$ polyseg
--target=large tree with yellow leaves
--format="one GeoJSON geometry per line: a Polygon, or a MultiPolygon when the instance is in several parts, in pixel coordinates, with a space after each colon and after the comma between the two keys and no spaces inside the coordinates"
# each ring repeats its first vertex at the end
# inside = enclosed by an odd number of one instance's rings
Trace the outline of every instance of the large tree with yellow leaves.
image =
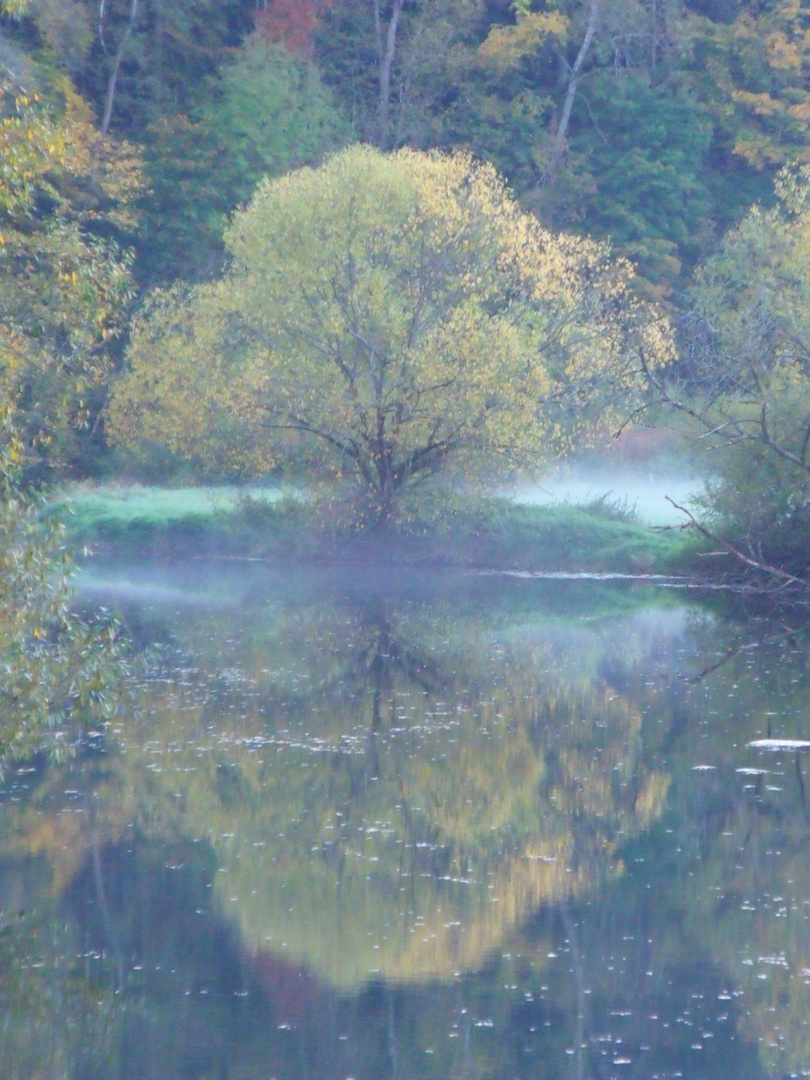
{"type": "Polygon", "coordinates": [[[632,296],[630,265],[611,259],[608,248],[585,239],[551,235],[517,207],[494,168],[460,155],[404,151],[388,156],[368,147],[353,147],[316,169],[304,169],[261,185],[248,207],[235,216],[225,236],[232,266],[218,282],[157,295],[133,330],[127,375],[117,388],[108,421],[116,439],[132,448],[155,441],[221,468],[228,463],[246,471],[274,468],[293,443],[317,477],[351,484],[364,520],[390,520],[410,489],[441,471],[460,469],[466,478],[489,474],[497,463],[520,468],[561,449],[577,427],[636,384],[639,349],[656,365],[667,357],[670,346],[666,325],[632,296]]]}

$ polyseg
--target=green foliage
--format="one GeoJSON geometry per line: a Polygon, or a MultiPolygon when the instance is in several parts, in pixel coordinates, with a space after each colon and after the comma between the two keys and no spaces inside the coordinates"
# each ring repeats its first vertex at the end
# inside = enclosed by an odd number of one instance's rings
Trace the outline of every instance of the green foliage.
{"type": "Polygon", "coordinates": [[[139,253],[139,275],[147,280],[181,278],[192,280],[207,277],[220,266],[223,257],[222,230],[225,217],[248,199],[263,176],[279,176],[293,168],[317,162],[325,153],[347,142],[348,126],[334,105],[313,64],[295,58],[278,45],[270,45],[254,34],[224,62],[216,78],[208,80],[190,114],[165,117],[151,126],[147,162],[150,189],[144,201],[144,234],[139,253]]]}
{"type": "Polygon", "coordinates": [[[19,491],[18,478],[24,454],[6,413],[3,418],[2,439],[0,446],[0,674],[0,759],[25,756],[41,748],[50,730],[49,745],[58,751],[67,751],[77,729],[107,721],[117,706],[117,689],[125,669],[118,640],[118,629],[112,620],[89,624],[72,613],[71,565],[63,547],[63,528],[41,517],[41,507],[19,491]]]}
{"type": "Polygon", "coordinates": [[[582,213],[595,235],[609,238],[617,249],[637,263],[641,274],[651,282],[682,281],[682,263],[689,269],[711,240],[713,201],[706,184],[705,165],[712,135],[710,117],[694,100],[653,85],[643,76],[629,75],[617,83],[615,77],[606,73],[589,83],[588,104],[590,124],[582,120],[572,142],[575,152],[583,154],[594,183],[593,193],[581,199],[582,213]]]}
{"type": "Polygon", "coordinates": [[[25,13],[33,20],[46,47],[53,55],[59,64],[73,76],[78,75],[86,63],[92,45],[94,28],[93,9],[85,0],[30,0],[25,13]]]}
{"type": "MultiPolygon", "coordinates": [[[[807,540],[810,529],[810,483],[806,470],[779,459],[765,444],[746,444],[725,449],[721,455],[714,455],[710,461],[716,473],[707,481],[704,493],[694,501],[709,528],[725,538],[754,559],[801,577],[810,576],[810,557],[807,540]]],[[[804,425],[810,408],[810,400],[797,401],[791,391],[790,416],[782,415],[779,422],[791,421],[796,426],[804,425]]]]}
{"type": "MultiPolygon", "coordinates": [[[[401,5],[390,68],[390,85],[386,96],[380,82],[387,42],[377,38],[373,3],[358,4],[350,0],[336,0],[328,8],[315,39],[315,59],[327,85],[331,87],[359,137],[382,148],[469,145],[454,134],[458,127],[455,111],[466,112],[469,96],[478,97],[477,84],[481,76],[474,52],[486,31],[485,4],[480,0],[429,0],[401,5]],[[387,98],[387,121],[381,131],[380,105],[382,96],[387,98]]],[[[379,4],[382,31],[386,38],[393,5],[384,1],[379,4]]]]}
{"type": "Polygon", "coordinates": [[[221,68],[212,99],[200,109],[200,121],[216,142],[221,163],[217,175],[232,194],[235,204],[246,201],[264,175],[277,176],[314,161],[346,139],[348,132],[313,64],[298,61],[279,46],[269,45],[254,35],[221,68]]]}
{"type": "MultiPolygon", "coordinates": [[[[191,108],[204,78],[213,74],[228,50],[237,46],[252,27],[254,5],[243,0],[186,0],[182,4],[166,0],[139,0],[134,27],[125,44],[116,85],[111,131],[125,132],[132,138],[142,138],[146,127],[159,119],[191,108]]],[[[131,0],[106,0],[101,17],[95,0],[83,0],[95,32],[93,43],[78,79],[80,87],[101,115],[118,52],[133,12],[131,0]]]]}
{"type": "MultiPolygon", "coordinates": [[[[101,117],[110,98],[113,131],[146,144],[151,194],[140,205],[146,224],[140,238],[138,272],[143,283],[211,277],[221,266],[220,220],[248,198],[261,175],[278,175],[346,142],[349,132],[381,147],[464,149],[492,162],[546,226],[610,238],[641,267],[638,285],[649,295],[672,297],[683,293],[689,274],[755,201],[764,200],[779,166],[808,159],[810,38],[806,5],[799,0],[689,0],[556,0],[546,3],[469,0],[334,0],[330,3],[259,5],[243,0],[136,0],[58,0],[8,0],[2,5],[4,32],[56,73],[67,72],[101,117]],[[297,51],[258,43],[261,32],[297,51]]],[[[16,48],[12,68],[26,60],[16,48]]]]}
{"type": "Polygon", "coordinates": [[[711,527],[749,558],[802,577],[808,574],[806,532],[810,519],[810,228],[810,167],[779,174],[776,187],[778,205],[767,211],[756,208],[725,239],[718,254],[700,269],[693,292],[697,317],[684,343],[691,348],[688,386],[664,389],[664,396],[702,434],[698,444],[705,466],[715,474],[700,504],[711,527]]]}
{"type": "MultiPolygon", "coordinates": [[[[645,288],[664,293],[683,287],[690,269],[712,249],[721,230],[737,222],[750,203],[766,194],[775,166],[806,154],[806,77],[808,46],[806,15],[794,0],[768,5],[684,5],[643,0],[568,0],[550,5],[513,4],[514,22],[505,11],[458,4],[447,29],[447,4],[427,3],[404,9],[393,73],[395,107],[386,145],[464,146],[497,165],[524,201],[538,211],[545,224],[611,237],[641,265],[645,288]],[[416,50],[411,42],[430,39],[433,48],[416,50]]],[[[332,9],[318,41],[317,60],[341,101],[354,110],[358,131],[376,140],[377,54],[370,6],[338,2],[332,9]]]]}
{"type": "Polygon", "coordinates": [[[791,162],[808,160],[808,136],[810,132],[810,94],[807,83],[807,73],[810,66],[810,16],[802,0],[778,0],[764,5],[748,1],[740,5],[734,19],[696,18],[691,25],[698,69],[703,77],[697,84],[707,106],[715,115],[719,130],[732,140],[732,154],[767,172],[791,162]]]}

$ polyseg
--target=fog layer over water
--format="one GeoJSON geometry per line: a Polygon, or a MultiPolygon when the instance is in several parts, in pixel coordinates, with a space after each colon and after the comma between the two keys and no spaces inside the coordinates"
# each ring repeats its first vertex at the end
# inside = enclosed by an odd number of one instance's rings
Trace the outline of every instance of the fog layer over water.
{"type": "Polygon", "coordinates": [[[158,645],[137,704],[65,766],[28,765],[5,776],[2,795],[0,987],[6,1021],[0,1033],[0,1076],[120,1080],[403,1078],[771,1078],[805,1075],[810,1059],[810,869],[804,757],[794,746],[767,752],[749,742],[807,738],[808,647],[802,630],[755,621],[737,624],[672,592],[632,585],[468,575],[398,579],[334,571],[290,577],[254,564],[201,564],[96,571],[88,601],[115,598],[135,639],[158,645]]]}
{"type": "Polygon", "coordinates": [[[566,464],[550,471],[536,483],[519,485],[512,493],[517,502],[533,505],[544,505],[565,502],[575,505],[590,504],[603,500],[636,512],[641,521],[656,526],[679,524],[685,520],[685,515],[674,507],[668,498],[682,507],[702,490],[702,481],[683,469],[665,468],[652,459],[647,467],[636,465],[617,465],[608,459],[601,464],[575,465],[566,464]]]}

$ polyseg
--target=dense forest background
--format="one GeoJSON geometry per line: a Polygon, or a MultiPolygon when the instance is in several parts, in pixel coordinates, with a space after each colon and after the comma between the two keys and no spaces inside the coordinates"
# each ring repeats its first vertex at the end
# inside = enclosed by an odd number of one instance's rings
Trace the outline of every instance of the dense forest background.
{"type": "Polygon", "coordinates": [[[810,102],[807,83],[808,11],[799,0],[752,2],[729,0],[562,0],[541,4],[500,0],[273,0],[257,8],[243,0],[168,4],[161,0],[55,3],[34,0],[26,19],[4,29],[6,40],[70,79],[97,115],[100,131],[138,146],[145,166],[136,244],[138,283],[206,274],[216,262],[222,217],[249,196],[259,178],[319,159],[324,152],[358,139],[381,147],[466,148],[495,163],[524,202],[549,227],[606,237],[637,262],[652,293],[675,296],[696,263],[753,202],[767,198],[778,166],[806,157],[810,102]]]}

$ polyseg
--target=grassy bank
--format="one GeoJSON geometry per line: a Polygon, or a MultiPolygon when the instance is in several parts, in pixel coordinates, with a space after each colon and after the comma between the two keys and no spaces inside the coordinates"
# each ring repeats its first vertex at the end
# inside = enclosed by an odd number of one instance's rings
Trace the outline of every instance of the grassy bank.
{"type": "Polygon", "coordinates": [[[394,530],[346,533],[317,521],[305,500],[271,491],[240,492],[233,489],[163,489],[138,487],[81,488],[53,506],[66,517],[69,542],[79,550],[89,548],[102,554],[146,558],[212,556],[253,557],[279,562],[376,562],[398,565],[464,567],[544,571],[642,573],[674,573],[688,565],[694,544],[681,531],[654,529],[639,523],[627,509],[602,499],[585,506],[562,504],[547,506],[520,505],[503,498],[457,506],[441,518],[417,519],[394,530]]]}

